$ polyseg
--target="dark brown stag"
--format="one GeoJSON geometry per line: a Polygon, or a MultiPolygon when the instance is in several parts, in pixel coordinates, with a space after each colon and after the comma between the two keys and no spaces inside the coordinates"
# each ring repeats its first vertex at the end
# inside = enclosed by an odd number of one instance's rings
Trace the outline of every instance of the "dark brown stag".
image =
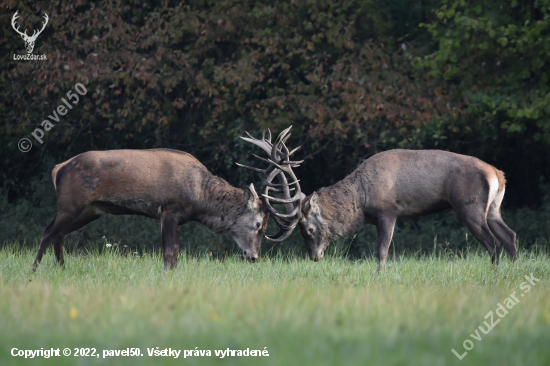
{"type": "Polygon", "coordinates": [[[367,223],[376,225],[378,236],[378,255],[380,266],[384,268],[396,221],[442,211],[453,209],[461,220],[492,256],[493,261],[499,262],[502,244],[514,261],[517,257],[516,234],[503,221],[500,210],[505,190],[504,174],[494,167],[476,158],[438,150],[390,150],[376,155],[366,160],[353,172],[343,180],[327,188],[323,188],[304,199],[301,218],[299,225],[311,259],[316,261],[321,259],[329,242],[338,237],[349,237],[367,223]]]}
{"type": "Polygon", "coordinates": [[[265,212],[252,184],[243,190],[233,187],[224,180],[211,174],[198,160],[188,153],[167,149],[92,151],[78,155],[54,168],[52,176],[57,196],[57,215],[44,231],[34,264],[36,269],[49,244],[53,242],[55,255],[58,263],[63,264],[63,241],[68,234],[108,213],[117,215],[128,214],[142,215],[160,220],[164,263],[165,268],[176,267],[179,248],[179,226],[189,221],[199,222],[215,233],[227,235],[236,241],[247,260],[255,263],[269,217],[265,212]]]}

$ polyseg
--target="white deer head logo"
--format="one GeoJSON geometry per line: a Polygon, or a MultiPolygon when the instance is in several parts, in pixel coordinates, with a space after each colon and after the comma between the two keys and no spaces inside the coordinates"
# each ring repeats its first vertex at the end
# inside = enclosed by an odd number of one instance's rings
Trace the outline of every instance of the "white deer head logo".
{"type": "Polygon", "coordinates": [[[38,36],[44,29],[47,24],[49,19],[47,14],[44,15],[45,21],[41,30],[40,31],[34,30],[33,34],[31,37],[26,34],[27,30],[23,33],[19,31],[19,27],[16,28],[16,20],[18,17],[18,12],[16,11],[17,12],[13,15],[11,23],[13,28],[16,32],[20,34],[24,41],[26,50],[28,53],[32,53],[34,48],[35,42],[38,36]]]}

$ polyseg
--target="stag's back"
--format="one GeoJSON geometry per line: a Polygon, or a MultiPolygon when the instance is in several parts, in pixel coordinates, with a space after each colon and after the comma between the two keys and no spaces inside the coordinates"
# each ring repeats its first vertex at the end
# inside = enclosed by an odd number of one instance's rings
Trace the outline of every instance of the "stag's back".
{"type": "Polygon", "coordinates": [[[52,175],[58,198],[58,204],[61,199],[65,205],[70,200],[76,206],[99,202],[124,208],[133,212],[154,215],[158,205],[164,207],[174,203],[196,207],[208,194],[209,189],[232,187],[226,182],[210,173],[198,160],[188,153],[167,149],[152,149],[150,150],[127,150],[91,151],[78,155],[54,168],[52,175]]]}
{"type": "Polygon", "coordinates": [[[439,150],[390,150],[376,155],[366,160],[351,174],[340,183],[355,186],[365,207],[374,211],[378,209],[387,211],[389,207],[395,207],[399,217],[409,217],[443,210],[450,207],[451,200],[461,200],[465,202],[478,202],[479,200],[492,201],[498,192],[504,189],[504,174],[492,166],[476,158],[439,150]]]}

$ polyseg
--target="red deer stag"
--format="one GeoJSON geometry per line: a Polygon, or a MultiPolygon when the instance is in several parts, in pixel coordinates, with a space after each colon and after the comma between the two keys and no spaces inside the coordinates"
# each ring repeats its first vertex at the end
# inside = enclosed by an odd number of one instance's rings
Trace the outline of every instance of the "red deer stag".
{"type": "Polygon", "coordinates": [[[514,261],[517,257],[516,234],[503,221],[500,211],[505,189],[505,180],[503,172],[476,158],[438,150],[391,150],[377,154],[366,160],[347,177],[334,185],[320,190],[305,198],[302,203],[302,215],[299,226],[311,259],[317,261],[321,259],[330,241],[338,237],[350,237],[366,223],[376,225],[378,237],[378,256],[380,267],[384,268],[396,221],[451,209],[457,213],[459,218],[492,256],[492,261],[499,264],[502,244],[514,261]]]}
{"type": "Polygon", "coordinates": [[[44,231],[34,264],[35,270],[49,244],[53,242],[55,255],[58,263],[63,264],[63,241],[66,236],[107,213],[118,215],[129,214],[141,215],[160,220],[164,263],[165,269],[176,267],[179,248],[179,226],[189,221],[199,222],[215,233],[227,235],[236,241],[248,261],[255,262],[258,257],[258,251],[266,228],[269,215],[265,212],[252,184],[243,190],[233,187],[224,180],[212,174],[193,156],[181,151],[166,149],[128,150],[92,151],[78,155],[55,167],[51,173],[57,197],[57,215],[44,231]]]}

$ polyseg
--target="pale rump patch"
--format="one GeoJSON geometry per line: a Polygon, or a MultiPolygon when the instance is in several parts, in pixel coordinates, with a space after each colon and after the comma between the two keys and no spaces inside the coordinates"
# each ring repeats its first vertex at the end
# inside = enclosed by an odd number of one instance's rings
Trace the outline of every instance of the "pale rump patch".
{"type": "Polygon", "coordinates": [[[499,181],[497,177],[493,176],[488,179],[489,187],[489,197],[488,201],[489,205],[494,201],[499,191],[499,181]]]}
{"type": "Polygon", "coordinates": [[[504,175],[499,169],[495,169],[496,176],[491,176],[488,180],[490,186],[489,193],[489,197],[487,211],[487,220],[494,220],[500,218],[500,206],[502,202],[504,196],[505,188],[505,180],[504,175]]]}

